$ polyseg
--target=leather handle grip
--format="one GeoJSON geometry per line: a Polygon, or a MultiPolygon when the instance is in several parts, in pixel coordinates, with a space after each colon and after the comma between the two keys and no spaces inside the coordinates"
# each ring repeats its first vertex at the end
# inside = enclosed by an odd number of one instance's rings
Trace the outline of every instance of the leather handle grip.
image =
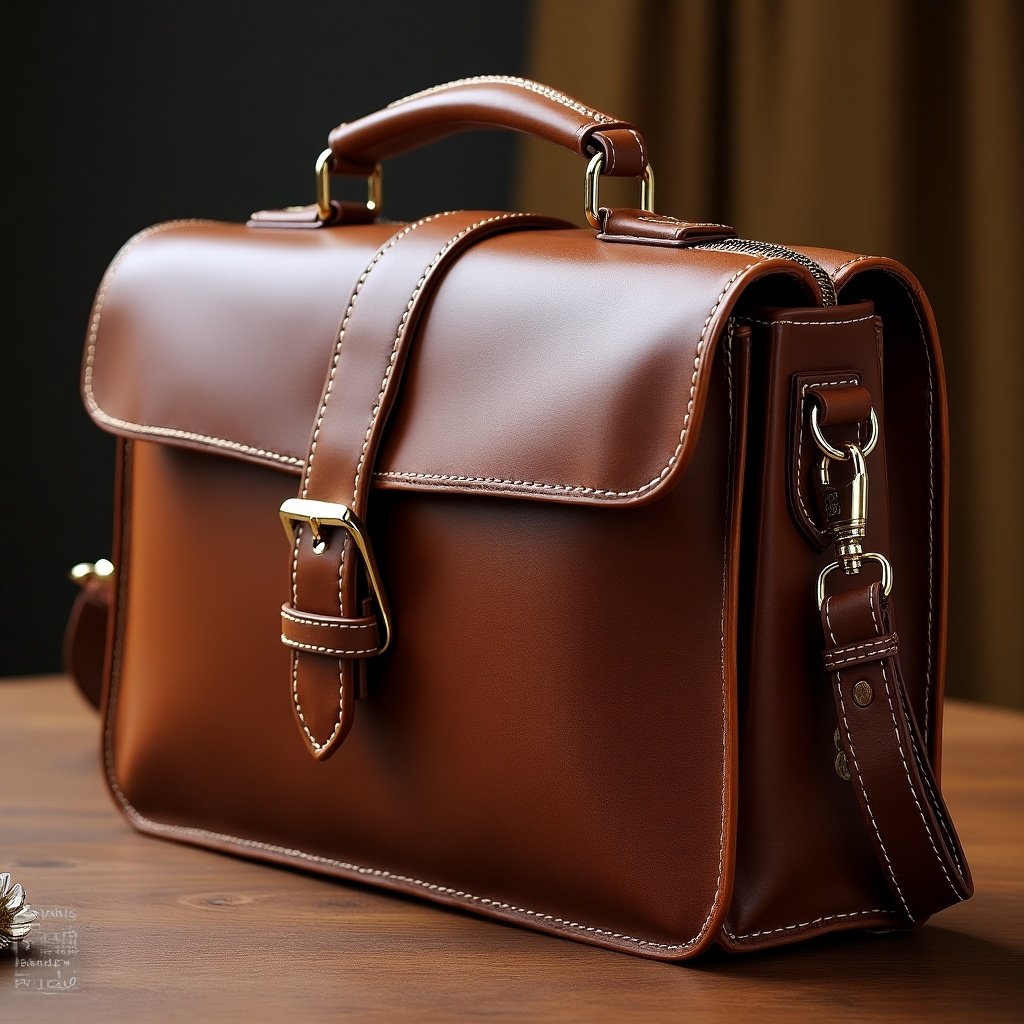
{"type": "Polygon", "coordinates": [[[352,122],[339,125],[329,135],[329,146],[333,155],[333,173],[367,175],[378,162],[453,134],[480,129],[505,129],[526,133],[562,146],[585,156],[603,154],[603,175],[641,177],[648,162],[646,145],[636,127],[593,109],[552,88],[526,79],[503,76],[481,76],[431,88],[397,101],[383,109],[352,122]]]}

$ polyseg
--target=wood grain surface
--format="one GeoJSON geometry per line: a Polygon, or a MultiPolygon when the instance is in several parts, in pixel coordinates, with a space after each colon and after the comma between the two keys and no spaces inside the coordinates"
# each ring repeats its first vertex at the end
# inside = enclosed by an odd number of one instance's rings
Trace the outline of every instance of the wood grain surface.
{"type": "Polygon", "coordinates": [[[772,952],[732,957],[717,952],[683,966],[650,962],[537,934],[407,899],[139,836],[125,823],[105,791],[98,763],[99,721],[63,678],[0,681],[0,866],[24,884],[41,917],[30,947],[0,955],[0,1020],[7,1022],[235,1021],[324,1020],[737,1021],[1010,1021],[1024,1017],[1024,715],[960,703],[947,705],[944,787],[974,872],[978,895],[911,933],[838,936],[772,952]]]}

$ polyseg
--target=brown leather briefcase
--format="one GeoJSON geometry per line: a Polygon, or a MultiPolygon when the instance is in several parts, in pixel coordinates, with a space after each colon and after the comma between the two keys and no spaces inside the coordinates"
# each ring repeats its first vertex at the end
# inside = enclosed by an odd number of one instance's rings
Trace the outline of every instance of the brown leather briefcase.
{"type": "MultiPolygon", "coordinates": [[[[655,958],[686,959],[713,943],[743,951],[848,928],[902,929],[971,894],[970,875],[937,785],[946,623],[947,440],[944,387],[933,313],[914,276],[887,258],[742,240],[730,227],[653,214],[649,154],[638,130],[538,83],[496,75],[432,88],[334,130],[318,166],[316,205],[254,214],[247,226],[184,220],[143,230],[117,256],[100,286],[88,331],[82,393],[93,420],[119,438],[118,509],[105,661],[104,746],[108,784],[127,819],[142,832],[412,894],[580,941],[655,958]],[[482,126],[532,132],[585,157],[587,229],[524,213],[447,211],[405,225],[380,221],[380,161],[450,133],[482,126]],[[641,209],[602,208],[598,188],[605,174],[637,178],[641,209]],[[366,205],[331,200],[330,177],[341,173],[368,179],[366,205]]],[[[98,580],[91,580],[85,621],[95,623],[98,580]]]]}

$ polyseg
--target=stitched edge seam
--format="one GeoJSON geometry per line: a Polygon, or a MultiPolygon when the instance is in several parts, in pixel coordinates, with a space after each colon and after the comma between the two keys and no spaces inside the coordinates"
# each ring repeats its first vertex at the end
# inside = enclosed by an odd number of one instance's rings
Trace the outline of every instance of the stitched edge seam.
{"type": "Polygon", "coordinates": [[[292,639],[281,633],[281,642],[287,646],[304,651],[327,655],[344,656],[364,655],[376,652],[380,649],[376,647],[365,649],[339,649],[310,644],[292,639]]]}
{"type": "MultiPolygon", "coordinates": [[[[842,673],[837,671],[834,675],[834,683],[839,702],[844,735],[850,756],[849,760],[854,766],[858,785],[884,860],[888,874],[901,904],[910,922],[915,922],[898,881],[879,829],[868,797],[852,740],[847,714],[845,699],[842,689],[842,673]]],[[[825,603],[824,611],[831,641],[835,644],[834,630],[831,623],[829,611],[832,598],[828,597],[825,603]]]]}
{"type": "MultiPolygon", "coordinates": [[[[132,805],[118,783],[114,763],[113,735],[119,691],[126,608],[125,594],[128,575],[130,530],[131,440],[124,440],[124,473],[122,487],[122,517],[119,586],[109,695],[104,733],[104,757],[108,786],[126,815],[139,827],[147,831],[207,840],[252,850],[260,850],[311,864],[332,867],[365,878],[380,878],[416,887],[428,893],[437,893],[466,902],[553,925],[564,930],[666,952],[682,952],[691,949],[703,940],[722,899],[722,879],[724,874],[728,767],[727,759],[728,723],[726,701],[724,618],[728,575],[727,540],[723,567],[722,666],[722,773],[719,866],[715,897],[699,933],[684,943],[662,943],[574,921],[381,869],[370,868],[289,848],[199,828],[161,823],[146,817],[132,805]]],[[[730,443],[730,465],[733,458],[732,432],[733,394],[729,388],[730,443]]],[[[731,506],[731,471],[727,476],[728,502],[731,506]]],[[[731,333],[727,332],[726,341],[731,343],[731,333]]],[[[732,362],[726,362],[730,373],[732,362]]]]}
{"type": "MultiPolygon", "coordinates": [[[[934,854],[947,883],[955,898],[959,901],[963,899],[954,885],[940,853],[935,839],[916,792],[909,769],[898,724],[885,662],[883,659],[880,666],[900,757],[910,792],[934,854]]],[[[878,631],[882,630],[877,616],[875,603],[877,591],[874,585],[869,592],[869,604],[873,623],[878,631]]]]}
{"type": "MultiPolygon", "coordinates": [[[[929,773],[926,768],[912,729],[908,731],[919,773],[930,795],[932,809],[939,824],[946,837],[948,847],[959,872],[961,881],[965,878],[966,873],[957,850],[958,845],[951,824],[947,821],[940,801],[929,779],[929,773]]],[[[903,691],[899,690],[899,695],[904,712],[909,719],[911,713],[903,691]]]]}
{"type": "Polygon", "coordinates": [[[499,75],[482,75],[462,78],[416,92],[389,103],[386,109],[391,109],[414,100],[464,85],[487,84],[512,85],[540,95],[599,123],[613,123],[619,120],[588,107],[584,104],[557,90],[523,77],[499,75]]]}
{"type": "Polygon", "coordinates": [[[866,654],[855,655],[841,659],[829,658],[827,662],[827,667],[832,670],[836,670],[838,666],[858,663],[863,664],[879,660],[897,653],[898,649],[895,645],[886,646],[866,654]]]}
{"type": "Polygon", "coordinates": [[[747,933],[735,933],[726,928],[724,930],[731,940],[738,941],[753,939],[761,936],[779,934],[814,927],[829,921],[848,919],[872,915],[888,915],[899,916],[894,911],[881,908],[832,914],[797,923],[770,929],[764,929],[747,933]]]}
{"type": "MultiPolygon", "coordinates": [[[[497,222],[518,220],[530,216],[524,213],[504,213],[481,219],[461,230],[447,240],[430,261],[417,281],[400,319],[385,372],[363,441],[353,483],[353,506],[358,504],[359,482],[368,451],[371,438],[396,361],[411,313],[429,275],[449,250],[463,238],[478,228],[497,222]]],[[[325,398],[324,411],[327,403],[325,398]]]]}
{"type": "MultiPolygon", "coordinates": [[[[428,486],[449,483],[460,483],[483,490],[507,487],[512,493],[526,489],[585,496],[611,500],[636,497],[654,488],[672,471],[683,449],[692,411],[703,351],[711,321],[725,297],[740,277],[763,260],[755,258],[738,271],[727,281],[705,320],[697,345],[686,410],[677,445],[662,470],[651,480],[635,488],[622,491],[578,485],[525,480],[397,471],[373,473],[375,478],[405,480],[428,486]]],[[[170,222],[147,229],[129,241],[109,267],[101,285],[90,330],[83,390],[90,410],[94,417],[112,427],[144,436],[171,437],[264,458],[295,467],[304,467],[304,460],[270,450],[255,448],[229,439],[162,426],[143,424],[114,417],[103,411],[94,399],[91,383],[100,323],[107,290],[124,256],[146,237],[167,230],[213,223],[208,220],[170,222]]],[[[423,220],[445,215],[441,212],[423,220]]]]}
{"type": "MultiPolygon", "coordinates": [[[[353,289],[339,328],[324,394],[319,407],[301,482],[301,497],[306,498],[324,417],[332,395],[346,331],[356,303],[368,277],[386,253],[409,234],[426,224],[449,215],[450,211],[428,216],[406,226],[387,240],[378,249],[359,277],[353,289]]],[[[293,704],[303,731],[314,750],[319,751],[329,746],[339,734],[343,726],[345,715],[345,663],[338,664],[338,709],[333,729],[326,740],[320,741],[314,737],[302,711],[299,695],[299,658],[297,645],[289,644],[294,649],[291,658],[293,704]]],[[[292,563],[292,605],[298,606],[297,590],[298,556],[302,533],[301,529],[296,532],[292,563]]],[[[342,571],[339,567],[338,601],[340,614],[345,615],[342,585],[342,571]]],[[[349,545],[346,539],[343,552],[348,550],[349,545]]],[[[344,555],[339,563],[344,566],[344,555]]]]}
{"type": "MultiPolygon", "coordinates": [[[[928,520],[928,601],[924,706],[925,714],[925,733],[926,743],[929,732],[929,702],[931,687],[931,668],[933,656],[934,552],[934,518],[935,448],[934,425],[935,398],[934,393],[934,367],[928,341],[928,335],[922,322],[917,302],[906,281],[896,272],[887,268],[876,268],[898,283],[906,295],[916,320],[924,350],[928,374],[929,503],[928,520]]],[[[724,929],[731,938],[741,939],[787,931],[791,928],[804,927],[836,918],[853,917],[877,913],[892,914],[897,912],[884,910],[867,910],[821,918],[794,926],[787,926],[736,936],[724,929]]],[[[835,281],[842,271],[856,263],[876,261],[878,257],[861,255],[844,262],[832,272],[831,276],[835,281]]],[[[955,859],[963,875],[963,870],[955,851],[955,844],[951,842],[955,859]]],[[[743,322],[755,322],[766,325],[769,321],[756,321],[743,318],[743,322]]],[[[949,838],[949,834],[940,816],[940,822],[949,838]]],[[[920,756],[915,743],[915,755],[920,756]]]]}
{"type": "MultiPolygon", "coordinates": [[[[935,412],[936,408],[935,389],[935,369],[928,338],[916,299],[908,284],[899,273],[889,267],[874,267],[896,282],[905,294],[916,321],[925,356],[928,375],[928,422],[929,490],[927,558],[928,570],[928,605],[926,631],[924,704],[924,735],[927,743],[930,735],[930,702],[933,659],[934,607],[935,586],[934,581],[934,522],[935,500],[935,412]]],[[[832,272],[833,279],[837,279],[841,272],[857,263],[877,261],[877,256],[859,255],[846,261],[832,272]]]]}
{"type": "Polygon", "coordinates": [[[300,625],[314,626],[318,628],[362,630],[366,630],[370,623],[356,623],[334,622],[327,619],[310,615],[303,617],[294,614],[282,609],[281,618],[300,625]]]}

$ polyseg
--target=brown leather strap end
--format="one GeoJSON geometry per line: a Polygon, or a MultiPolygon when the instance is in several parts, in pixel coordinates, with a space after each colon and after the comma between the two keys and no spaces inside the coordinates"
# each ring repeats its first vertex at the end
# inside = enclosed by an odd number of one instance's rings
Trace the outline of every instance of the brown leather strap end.
{"type": "Polygon", "coordinates": [[[973,894],[973,885],[966,860],[930,765],[929,755],[904,690],[895,635],[889,628],[887,607],[878,582],[825,600],[821,612],[840,734],[853,787],[883,874],[894,897],[910,922],[915,923],[973,894]]]}
{"type": "Polygon", "coordinates": [[[65,670],[91,705],[96,708],[101,706],[109,614],[113,593],[113,580],[105,577],[94,577],[83,584],[74,602],[65,631],[63,653],[63,662],[65,670]]]}
{"type": "Polygon", "coordinates": [[[332,200],[331,205],[334,212],[332,218],[325,220],[321,219],[317,204],[256,211],[251,214],[246,226],[250,228],[258,228],[312,230],[341,225],[371,222],[375,216],[375,211],[369,210],[365,203],[347,202],[332,200]]]}
{"type": "Polygon", "coordinates": [[[808,391],[808,396],[817,402],[819,409],[819,421],[822,426],[830,426],[838,424],[854,424],[868,422],[872,411],[872,400],[870,392],[863,386],[853,384],[844,386],[824,387],[811,387],[808,391]]]}
{"type": "Polygon", "coordinates": [[[652,245],[678,248],[735,237],[735,230],[727,225],[709,222],[690,222],[666,215],[648,212],[640,209],[614,209],[604,208],[600,211],[601,229],[597,236],[601,241],[652,245]]]}
{"type": "Polygon", "coordinates": [[[380,639],[377,619],[371,616],[351,619],[306,613],[284,604],[281,611],[281,642],[292,649],[334,658],[366,658],[380,653],[380,639]]]}

